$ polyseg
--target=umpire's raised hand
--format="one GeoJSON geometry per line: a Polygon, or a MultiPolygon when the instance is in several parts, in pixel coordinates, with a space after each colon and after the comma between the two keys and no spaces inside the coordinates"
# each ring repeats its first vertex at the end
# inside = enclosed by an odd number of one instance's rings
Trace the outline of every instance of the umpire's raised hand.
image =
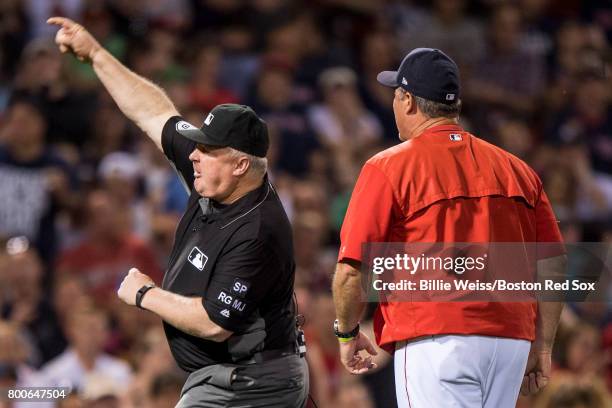
{"type": "Polygon", "coordinates": [[[172,102],[160,87],[133,72],[114,57],[98,43],[94,37],[81,25],[67,18],[59,17],[52,17],[46,22],[60,27],[54,39],[63,53],[69,52],[75,55],[79,60],[91,63],[94,71],[122,112],[151,138],[160,150],[162,149],[161,138],[162,130],[168,119],[179,114],[172,102]]]}
{"type": "Polygon", "coordinates": [[[91,61],[96,52],[102,47],[96,40],[83,26],[67,18],[61,17],[52,17],[47,20],[47,23],[61,26],[55,37],[55,41],[58,45],[61,53],[71,52],[81,61],[91,61]]]}

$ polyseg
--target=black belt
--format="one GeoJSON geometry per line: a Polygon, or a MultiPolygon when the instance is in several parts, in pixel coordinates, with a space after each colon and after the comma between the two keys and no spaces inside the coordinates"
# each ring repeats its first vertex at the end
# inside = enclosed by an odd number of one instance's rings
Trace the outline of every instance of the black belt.
{"type": "Polygon", "coordinates": [[[247,365],[264,363],[264,362],[277,359],[283,357],[293,355],[297,355],[298,353],[293,343],[282,348],[269,350],[265,350],[260,352],[255,353],[251,356],[245,359],[237,361],[237,364],[242,364],[247,365]]]}

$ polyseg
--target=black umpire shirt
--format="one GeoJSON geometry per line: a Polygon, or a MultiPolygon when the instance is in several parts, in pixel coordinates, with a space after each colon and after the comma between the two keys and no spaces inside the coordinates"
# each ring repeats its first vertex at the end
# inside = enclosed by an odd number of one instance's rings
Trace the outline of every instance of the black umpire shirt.
{"type": "Polygon", "coordinates": [[[177,133],[175,126],[183,118],[173,117],[165,124],[162,135],[163,152],[173,164],[190,191],[188,207],[177,228],[174,245],[163,281],[163,289],[189,297],[203,297],[203,306],[212,321],[223,328],[235,333],[222,343],[191,336],[164,322],[164,326],[172,354],[181,368],[190,372],[211,364],[238,362],[258,351],[287,348],[295,343],[295,315],[292,301],[295,268],[291,228],[282,204],[266,176],[262,186],[250,192],[232,204],[224,206],[202,197],[194,189],[194,169],[188,157],[196,144],[177,133]]]}

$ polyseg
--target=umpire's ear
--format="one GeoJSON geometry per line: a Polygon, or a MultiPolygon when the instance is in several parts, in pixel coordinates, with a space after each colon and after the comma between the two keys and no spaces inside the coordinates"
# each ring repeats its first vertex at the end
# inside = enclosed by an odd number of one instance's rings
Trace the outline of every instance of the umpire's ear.
{"type": "Polygon", "coordinates": [[[250,167],[250,160],[248,156],[244,155],[239,155],[236,160],[234,167],[233,174],[235,176],[240,176],[246,173],[250,167]]]}

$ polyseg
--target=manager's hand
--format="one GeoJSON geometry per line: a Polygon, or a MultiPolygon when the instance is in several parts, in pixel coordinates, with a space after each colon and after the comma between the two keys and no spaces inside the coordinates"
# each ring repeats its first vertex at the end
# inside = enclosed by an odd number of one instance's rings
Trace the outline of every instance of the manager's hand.
{"type": "Polygon", "coordinates": [[[372,356],[378,354],[373,344],[366,334],[359,332],[356,338],[348,342],[339,342],[340,346],[340,358],[342,363],[351,374],[362,374],[377,367],[377,365],[372,362],[372,356]],[[364,358],[359,352],[365,350],[369,355],[364,358]]]}
{"type": "Polygon", "coordinates": [[[81,61],[91,61],[96,53],[101,47],[94,37],[82,26],[68,18],[60,17],[50,17],[46,23],[61,26],[60,30],[56,33],[55,41],[62,53],[71,52],[81,61]]]}
{"type": "Polygon", "coordinates": [[[119,298],[124,302],[129,305],[135,305],[136,295],[139,289],[148,284],[154,282],[150,277],[145,274],[141,273],[137,268],[131,268],[128,273],[123,280],[119,288],[117,293],[119,298]]]}
{"type": "Polygon", "coordinates": [[[536,346],[533,346],[529,354],[528,360],[520,391],[522,395],[526,396],[538,393],[543,388],[548,384],[551,373],[551,356],[552,352],[548,349],[540,349],[536,346]]]}

